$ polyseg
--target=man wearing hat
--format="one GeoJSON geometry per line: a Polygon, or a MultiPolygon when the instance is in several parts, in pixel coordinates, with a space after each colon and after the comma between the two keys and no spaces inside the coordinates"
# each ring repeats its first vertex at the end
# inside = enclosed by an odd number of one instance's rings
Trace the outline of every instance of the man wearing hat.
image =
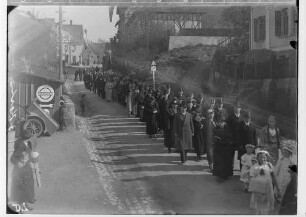
{"type": "Polygon", "coordinates": [[[215,126],[216,128],[216,124],[214,121],[214,112],[212,109],[208,109],[206,114],[206,118],[204,121],[204,138],[205,150],[207,154],[207,158],[208,162],[211,172],[213,171],[213,155],[214,141],[214,137],[213,133],[215,126]]]}
{"type": "Polygon", "coordinates": [[[221,96],[218,101],[218,103],[216,103],[215,113],[214,117],[216,122],[221,121],[226,121],[228,117],[228,114],[226,110],[223,106],[223,102],[221,96]]]}
{"type": "Polygon", "coordinates": [[[192,138],[194,133],[194,129],[193,122],[191,114],[187,112],[187,106],[185,102],[180,103],[180,111],[174,118],[173,124],[173,128],[174,138],[176,139],[175,144],[175,148],[180,152],[181,160],[182,163],[185,163],[187,159],[187,151],[192,150],[193,146],[192,145],[192,138]]]}
{"type": "MultiPolygon", "coordinates": [[[[256,130],[255,126],[251,121],[251,112],[249,111],[244,111],[242,117],[243,121],[241,122],[240,123],[238,127],[238,135],[237,139],[238,143],[238,158],[241,162],[241,156],[246,153],[246,149],[245,148],[246,144],[251,144],[255,146],[256,147],[258,146],[258,142],[256,130]]],[[[241,168],[242,164],[240,162],[240,170],[241,168]]]]}
{"type": "Polygon", "coordinates": [[[173,121],[176,114],[177,114],[178,102],[176,98],[173,98],[173,99],[170,103],[169,107],[166,108],[165,125],[164,141],[164,145],[168,148],[168,153],[171,153],[171,148],[174,148],[174,142],[173,125],[173,121]]]}
{"type": "MultiPolygon", "coordinates": [[[[233,112],[228,118],[227,120],[227,124],[231,133],[233,142],[234,149],[233,154],[233,158],[234,158],[235,150],[238,150],[238,145],[239,125],[242,120],[241,113],[241,108],[239,102],[238,103],[234,105],[233,112]]],[[[234,159],[233,161],[234,164],[234,159]]]]}

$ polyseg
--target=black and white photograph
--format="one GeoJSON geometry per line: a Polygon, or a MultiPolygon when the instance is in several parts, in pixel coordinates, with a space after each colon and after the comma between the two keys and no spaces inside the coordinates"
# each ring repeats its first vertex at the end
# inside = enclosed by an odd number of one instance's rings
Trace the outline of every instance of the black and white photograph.
{"type": "Polygon", "coordinates": [[[299,27],[299,8],[296,1],[204,0],[126,0],[122,1],[72,0],[8,0],[6,5],[7,15],[6,57],[1,57],[6,63],[6,138],[5,153],[0,154],[6,159],[5,194],[6,214],[95,215],[306,215],[297,209],[304,206],[299,199],[302,182],[298,169],[300,163],[298,143],[301,132],[298,128],[299,116],[302,112],[298,106],[302,100],[299,84],[300,60],[298,51],[299,27]]]}

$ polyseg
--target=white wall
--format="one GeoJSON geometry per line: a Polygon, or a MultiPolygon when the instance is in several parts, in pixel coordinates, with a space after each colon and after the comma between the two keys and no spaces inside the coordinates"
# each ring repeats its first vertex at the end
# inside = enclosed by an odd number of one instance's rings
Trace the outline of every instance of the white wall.
{"type": "Polygon", "coordinates": [[[170,36],[169,43],[169,50],[171,50],[175,48],[178,48],[188,46],[194,46],[198,44],[207,45],[216,45],[227,38],[228,37],[217,37],[199,36],[170,36]]]}

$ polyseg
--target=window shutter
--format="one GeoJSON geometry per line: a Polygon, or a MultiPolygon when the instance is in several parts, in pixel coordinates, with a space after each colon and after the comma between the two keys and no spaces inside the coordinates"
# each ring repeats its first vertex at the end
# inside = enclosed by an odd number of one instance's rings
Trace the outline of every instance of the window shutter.
{"type": "Polygon", "coordinates": [[[283,35],[288,35],[288,20],[289,22],[288,15],[288,9],[286,8],[287,9],[283,9],[282,12],[283,24],[282,22],[283,28],[283,35]]]}
{"type": "Polygon", "coordinates": [[[263,37],[262,35],[262,40],[265,40],[266,36],[266,24],[265,19],[266,21],[265,16],[263,16],[262,19],[262,29],[263,27],[262,31],[263,37]]]}
{"type": "Polygon", "coordinates": [[[275,36],[280,36],[281,34],[281,12],[279,11],[275,11],[275,36]]]}
{"type": "Polygon", "coordinates": [[[257,41],[258,39],[257,34],[258,36],[257,32],[258,32],[257,28],[258,30],[257,25],[257,19],[254,19],[254,41],[257,41]]]}

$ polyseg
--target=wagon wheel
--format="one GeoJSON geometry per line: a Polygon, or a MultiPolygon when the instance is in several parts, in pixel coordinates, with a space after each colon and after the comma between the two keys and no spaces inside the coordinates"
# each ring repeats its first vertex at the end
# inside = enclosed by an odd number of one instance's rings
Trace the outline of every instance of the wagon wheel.
{"type": "Polygon", "coordinates": [[[29,119],[26,123],[25,129],[26,129],[30,131],[32,135],[36,135],[37,137],[41,136],[41,135],[43,132],[43,125],[40,120],[34,119],[29,119]]]}

